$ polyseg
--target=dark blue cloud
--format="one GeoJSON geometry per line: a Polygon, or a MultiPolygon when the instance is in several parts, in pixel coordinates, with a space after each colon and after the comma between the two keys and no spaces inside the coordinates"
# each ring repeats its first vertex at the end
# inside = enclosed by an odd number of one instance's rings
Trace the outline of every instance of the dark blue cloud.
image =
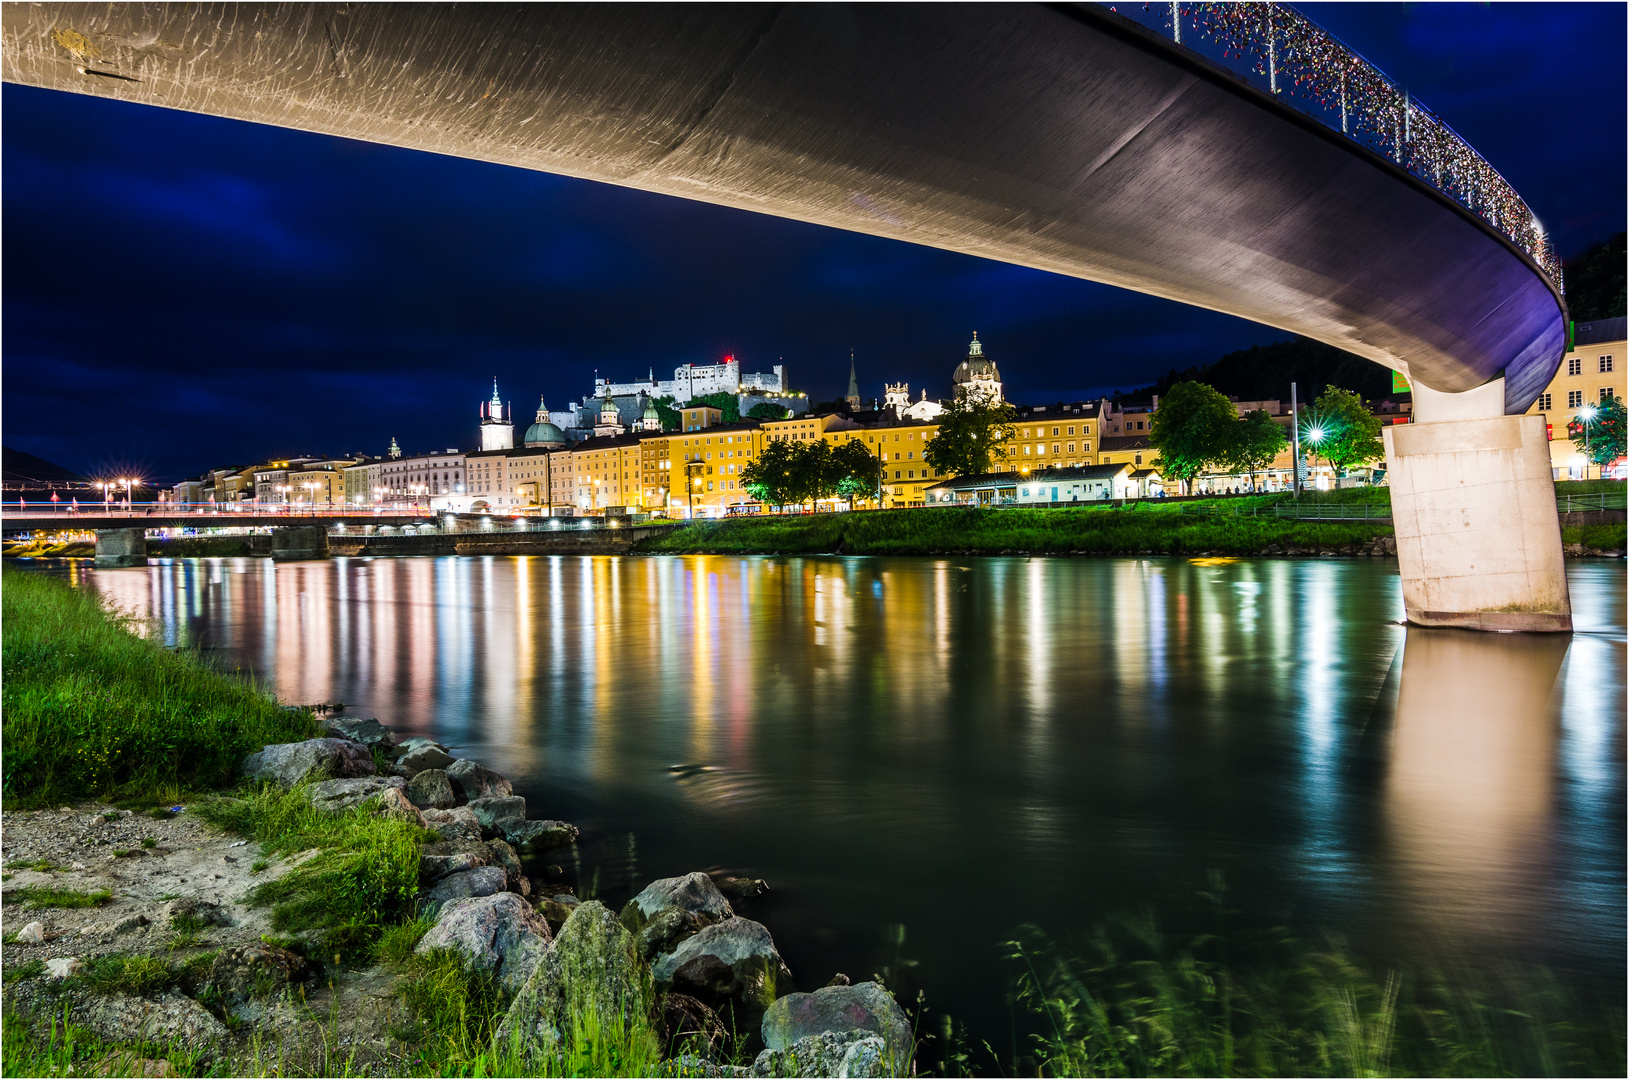
{"type": "MultiPolygon", "coordinates": [[[[393,436],[410,449],[469,444],[493,375],[524,416],[542,392],[557,406],[584,393],[595,371],[621,378],[736,353],[750,370],[784,361],[795,384],[821,399],[843,392],[852,347],[867,397],[888,378],[942,393],[973,329],[979,331],[1018,400],[1072,399],[1131,385],[1282,334],[1241,320],[1085,282],[901,243],[549,175],[272,128],[7,85],[4,89],[4,420],[6,443],[86,471],[114,462],[171,477],[287,452],[381,451],[393,436]]],[[[1310,12],[1438,110],[1518,186],[1569,252],[1624,226],[1624,8],[1606,5],[1328,5],[1310,12]]]]}

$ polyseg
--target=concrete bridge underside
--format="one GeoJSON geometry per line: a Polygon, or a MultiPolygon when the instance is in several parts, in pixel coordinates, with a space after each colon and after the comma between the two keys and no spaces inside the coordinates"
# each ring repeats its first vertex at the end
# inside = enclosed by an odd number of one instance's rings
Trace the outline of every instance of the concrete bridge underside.
{"type": "MultiPolygon", "coordinates": [[[[1500,629],[1569,626],[1553,498],[1540,500],[1537,525],[1513,537],[1500,531],[1526,495],[1478,480],[1480,438],[1497,454],[1533,441],[1521,414],[1549,380],[1564,350],[1564,305],[1529,258],[1477,217],[1400,169],[1221,70],[1093,5],[710,5],[704,6],[284,4],[43,4],[10,7],[0,32],[5,80],[213,114],[566,174],[929,245],[1130,288],[1298,332],[1400,370],[1429,391],[1416,406],[1422,421],[1479,422],[1432,444],[1431,469],[1399,470],[1421,485],[1421,561],[1402,558],[1410,614],[1505,611],[1500,629]],[[1459,584],[1428,598],[1409,582],[1441,578],[1445,566],[1459,584]],[[1482,490],[1477,499],[1455,501],[1469,478],[1482,490]]],[[[1400,551],[1413,491],[1398,488],[1400,551]]],[[[1532,466],[1525,449],[1500,466],[1532,466]]]]}

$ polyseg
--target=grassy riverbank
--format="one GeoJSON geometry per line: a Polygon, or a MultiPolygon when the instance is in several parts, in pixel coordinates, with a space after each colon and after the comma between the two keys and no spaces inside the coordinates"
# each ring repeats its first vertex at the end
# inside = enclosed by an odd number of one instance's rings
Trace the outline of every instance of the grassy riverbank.
{"type": "Polygon", "coordinates": [[[191,652],[167,650],[135,633],[127,621],[108,612],[93,594],[48,577],[7,568],[0,589],[0,615],[3,619],[3,682],[0,686],[4,747],[4,796],[8,807],[44,806],[81,798],[175,800],[184,792],[219,788],[232,782],[243,756],[266,745],[312,737],[316,725],[309,712],[284,708],[249,683],[221,675],[191,652]]]}
{"type": "MultiPolygon", "coordinates": [[[[1337,938],[1316,943],[1280,930],[1253,932],[1223,929],[1230,920],[1215,914],[1216,932],[1172,935],[1146,912],[1104,920],[1082,939],[1063,945],[1028,926],[1007,947],[1016,975],[1015,999],[1027,1012],[1031,1039],[1014,1038],[1009,1061],[986,1049],[1007,1075],[1087,1076],[1622,1076],[1626,1067],[1622,992],[1591,1001],[1565,989],[1544,969],[1512,964],[1493,970],[1416,959],[1405,965],[1373,965],[1354,955],[1337,938]]],[[[956,1044],[952,1029],[950,1075],[979,1071],[979,1054],[956,1044]]]]}
{"type": "Polygon", "coordinates": [[[695,522],[642,542],[635,549],[646,553],[923,555],[936,554],[1101,554],[1172,553],[1259,554],[1273,545],[1310,551],[1356,549],[1392,532],[1388,524],[1363,522],[1316,522],[1254,517],[1207,517],[1177,513],[1175,506],[1146,509],[927,508],[865,513],[757,517],[695,522]]]}

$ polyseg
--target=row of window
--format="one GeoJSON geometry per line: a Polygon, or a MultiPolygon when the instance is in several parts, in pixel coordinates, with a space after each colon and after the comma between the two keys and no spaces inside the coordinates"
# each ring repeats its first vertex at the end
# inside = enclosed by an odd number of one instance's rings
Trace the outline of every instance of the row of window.
{"type": "MultiPolygon", "coordinates": [[[[1567,376],[1576,376],[1581,375],[1584,361],[1582,357],[1572,357],[1567,360],[1567,376]]],[[[1597,358],[1597,373],[1611,373],[1613,369],[1613,355],[1604,355],[1597,358]]]]}
{"type": "MultiPolygon", "coordinates": [[[[1583,407],[1585,391],[1581,390],[1568,390],[1566,408],[1575,409],[1583,407]]],[[[1553,410],[1553,395],[1547,392],[1540,395],[1535,403],[1539,412],[1549,412],[1553,410]]],[[[1616,396],[1615,387],[1600,387],[1598,393],[1598,401],[1606,401],[1616,396]]]]}
{"type": "MultiPolygon", "coordinates": [[[[1031,429],[1026,427],[1022,431],[1020,437],[1025,438],[1038,437],[1045,437],[1045,428],[1036,427],[1032,436],[1031,429]]],[[[1076,425],[1067,425],[1067,435],[1072,436],[1076,435],[1076,425]]],[[[1060,436],[1060,426],[1053,426],[1050,434],[1054,437],[1060,436]]],[[[1082,435],[1087,433],[1083,425],[1082,435]]],[[[1131,427],[1128,422],[1127,428],[1131,427]]],[[[1142,427],[1139,422],[1138,427],[1142,427]]]]}

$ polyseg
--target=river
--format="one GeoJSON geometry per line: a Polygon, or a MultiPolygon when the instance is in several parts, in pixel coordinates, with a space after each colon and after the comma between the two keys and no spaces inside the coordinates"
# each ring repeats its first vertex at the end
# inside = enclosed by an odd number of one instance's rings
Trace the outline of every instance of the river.
{"type": "Polygon", "coordinates": [[[337,559],[276,565],[264,560],[172,560],[133,570],[67,572],[149,623],[166,644],[200,646],[227,668],[253,673],[289,703],[345,702],[347,711],[434,738],[509,775],[536,815],[576,821],[584,837],[564,876],[615,904],[652,878],[707,868],[766,878],[773,889],[745,912],[769,925],[802,989],[885,970],[896,987],[1003,1040],[1009,974],[999,944],[1026,922],[1065,936],[1108,914],[1148,907],[1180,913],[1215,869],[1245,920],[1341,935],[1372,957],[1443,955],[1534,961],[1591,984],[1622,988],[1625,944],[1625,570],[1621,561],[1568,564],[1578,632],[1567,636],[1489,635],[1404,628],[1395,564],[1388,560],[650,557],[337,559]]]}

